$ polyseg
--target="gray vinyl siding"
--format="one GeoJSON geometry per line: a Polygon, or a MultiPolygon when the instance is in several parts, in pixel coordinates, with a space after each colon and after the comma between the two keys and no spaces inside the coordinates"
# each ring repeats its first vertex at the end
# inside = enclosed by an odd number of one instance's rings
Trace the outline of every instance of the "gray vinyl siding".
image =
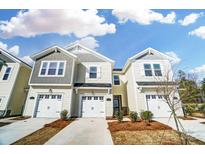
{"type": "Polygon", "coordinates": [[[71,79],[72,75],[73,61],[74,59],[71,57],[62,53],[55,52],[42,58],[36,61],[35,64],[33,72],[31,78],[30,83],[33,84],[70,84],[72,82],[71,79]],[[53,60],[66,61],[65,73],[64,77],[39,77],[39,73],[41,65],[41,62],[47,60],[53,60]]]}
{"type": "Polygon", "coordinates": [[[94,55],[85,53],[81,53],[83,54],[76,54],[78,58],[81,62],[105,62],[105,61],[101,59],[94,55]]]}
{"type": "Polygon", "coordinates": [[[0,51],[0,59],[2,59],[2,60],[7,62],[5,63],[15,63],[13,60],[2,54],[1,53],[0,51]]]}

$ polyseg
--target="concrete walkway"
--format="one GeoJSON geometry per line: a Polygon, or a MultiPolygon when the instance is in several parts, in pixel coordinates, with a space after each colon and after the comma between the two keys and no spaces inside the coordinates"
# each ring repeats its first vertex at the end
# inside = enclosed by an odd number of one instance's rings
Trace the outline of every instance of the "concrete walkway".
{"type": "Polygon", "coordinates": [[[80,118],[73,122],[48,141],[46,144],[49,145],[112,145],[113,143],[112,138],[110,132],[107,128],[108,127],[107,122],[105,119],[101,118],[80,118]]]}
{"type": "MultiPolygon", "coordinates": [[[[205,119],[195,118],[195,117],[193,118],[197,120],[184,120],[180,119],[180,121],[185,130],[187,134],[192,136],[200,140],[205,142],[205,124],[201,124],[200,122],[205,122],[205,119]]],[[[167,118],[156,118],[153,120],[155,120],[170,126],[171,127],[176,130],[176,126],[175,125],[174,120],[172,117],[170,120],[167,118]]]]}
{"type": "Polygon", "coordinates": [[[16,122],[13,123],[2,127],[0,127],[0,145],[7,145],[11,144],[20,139],[26,136],[43,127],[44,125],[53,121],[57,119],[40,118],[31,118],[29,119],[23,120],[16,122]]]}

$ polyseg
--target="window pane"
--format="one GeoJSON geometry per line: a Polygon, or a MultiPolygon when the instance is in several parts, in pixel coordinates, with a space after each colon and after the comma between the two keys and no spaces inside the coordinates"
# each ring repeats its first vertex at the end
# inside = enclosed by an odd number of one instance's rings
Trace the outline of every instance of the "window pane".
{"type": "Polygon", "coordinates": [[[120,85],[119,75],[118,77],[118,75],[114,75],[114,85],[120,85]]]}
{"type": "Polygon", "coordinates": [[[56,69],[49,69],[48,71],[48,75],[55,75],[56,73],[56,69]]]}
{"type": "Polygon", "coordinates": [[[144,64],[144,69],[151,69],[151,65],[149,64],[144,64]]]}
{"type": "Polygon", "coordinates": [[[45,75],[46,73],[46,69],[41,69],[41,71],[40,75],[45,75]]]}
{"type": "Polygon", "coordinates": [[[160,64],[153,64],[155,70],[156,69],[160,69],[160,64]]]}
{"type": "Polygon", "coordinates": [[[11,70],[11,68],[9,66],[6,70],[6,73],[9,74],[11,70]]]}
{"type": "Polygon", "coordinates": [[[150,70],[145,70],[145,76],[152,76],[152,71],[150,70]]]}
{"type": "Polygon", "coordinates": [[[63,75],[63,69],[59,69],[58,71],[58,75],[63,75]]]}
{"type": "Polygon", "coordinates": [[[162,76],[162,74],[161,70],[155,70],[155,76],[162,76]]]}
{"type": "Polygon", "coordinates": [[[97,67],[90,67],[90,72],[97,72],[97,67]]]}
{"type": "Polygon", "coordinates": [[[5,74],[3,77],[3,80],[7,80],[9,76],[9,74],[5,74]]]}
{"type": "Polygon", "coordinates": [[[156,95],[151,95],[152,99],[156,99],[156,95]]]}
{"type": "Polygon", "coordinates": [[[46,68],[48,63],[47,62],[43,62],[43,64],[42,68],[46,68]]]}
{"type": "Polygon", "coordinates": [[[59,69],[63,69],[64,67],[64,62],[60,62],[59,67],[59,69]]]}
{"type": "Polygon", "coordinates": [[[150,99],[150,95],[146,95],[146,98],[147,100],[150,99]]]}
{"type": "Polygon", "coordinates": [[[56,70],[57,66],[57,62],[50,62],[49,68],[55,68],[56,70]]]}

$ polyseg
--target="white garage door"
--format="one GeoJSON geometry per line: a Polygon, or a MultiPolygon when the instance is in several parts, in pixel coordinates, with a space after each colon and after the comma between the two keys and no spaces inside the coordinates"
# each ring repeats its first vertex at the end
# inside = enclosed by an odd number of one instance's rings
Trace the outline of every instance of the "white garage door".
{"type": "Polygon", "coordinates": [[[37,105],[38,104],[36,112],[36,117],[44,117],[55,118],[59,118],[60,116],[61,109],[62,105],[62,95],[58,94],[54,94],[50,95],[46,94],[40,94],[38,97],[38,101],[37,105]]]}
{"type": "Polygon", "coordinates": [[[147,102],[149,107],[149,110],[153,113],[154,117],[169,117],[171,115],[171,111],[168,105],[163,98],[163,96],[161,95],[146,95],[147,102]]]}
{"type": "Polygon", "coordinates": [[[102,96],[83,96],[81,97],[82,105],[82,117],[105,117],[105,106],[104,97],[102,96]]]}

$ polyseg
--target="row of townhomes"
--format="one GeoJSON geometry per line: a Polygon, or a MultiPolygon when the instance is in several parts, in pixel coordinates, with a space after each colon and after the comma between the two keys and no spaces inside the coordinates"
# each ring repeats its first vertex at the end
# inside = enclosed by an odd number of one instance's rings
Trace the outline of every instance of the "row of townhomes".
{"type": "MultiPolygon", "coordinates": [[[[167,104],[163,102],[163,95],[160,95],[157,88],[164,83],[163,80],[167,74],[167,69],[172,77],[171,64],[172,58],[152,48],[148,48],[128,59],[126,63],[122,69],[118,69],[114,68],[115,62],[111,59],[76,42],[65,48],[57,46],[53,46],[31,56],[34,62],[33,67],[30,66],[16,57],[3,50],[0,50],[0,58],[5,64],[0,67],[0,112],[1,116],[21,115],[35,117],[59,117],[62,110],[67,110],[70,117],[112,117],[116,111],[123,111],[125,115],[130,111],[137,111],[138,113],[144,110],[148,110],[152,111],[155,117],[170,117],[170,110],[167,104]]],[[[178,113],[182,114],[180,107],[178,113]]],[[[175,96],[176,99],[180,96],[175,96]]]]}

